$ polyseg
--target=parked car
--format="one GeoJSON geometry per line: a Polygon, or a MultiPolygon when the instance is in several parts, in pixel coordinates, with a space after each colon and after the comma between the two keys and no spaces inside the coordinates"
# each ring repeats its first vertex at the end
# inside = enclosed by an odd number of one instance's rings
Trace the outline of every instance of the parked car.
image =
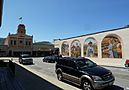
{"type": "Polygon", "coordinates": [[[105,87],[113,85],[115,79],[111,71],[104,68],[98,65],[90,60],[86,58],[77,58],[65,57],[61,59],[56,63],[56,71],[55,69],[57,76],[58,80],[64,80],[69,81],[77,85],[81,86],[83,90],[84,90],[101,89],[105,87]]]}
{"type": "Polygon", "coordinates": [[[59,56],[53,55],[49,56],[45,56],[43,59],[43,62],[55,63],[57,61],[58,57],[59,56]]]}
{"type": "Polygon", "coordinates": [[[125,67],[129,67],[129,60],[128,58],[125,62],[125,67]]]}
{"type": "Polygon", "coordinates": [[[31,56],[28,54],[21,54],[19,58],[19,63],[22,64],[33,64],[33,60],[31,56]]]}

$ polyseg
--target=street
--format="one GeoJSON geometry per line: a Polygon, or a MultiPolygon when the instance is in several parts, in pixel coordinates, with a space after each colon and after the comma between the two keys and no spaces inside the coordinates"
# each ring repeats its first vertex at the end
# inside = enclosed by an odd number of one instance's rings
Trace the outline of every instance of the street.
{"type": "MultiPolygon", "coordinates": [[[[113,86],[105,88],[104,90],[110,90],[108,89],[113,90],[129,90],[129,71],[128,69],[118,68],[108,67],[104,67],[111,70],[115,77],[115,82],[113,86]]],[[[55,72],[55,63],[47,63],[42,61],[42,58],[34,58],[34,64],[32,65],[21,65],[27,68],[35,71],[41,73],[41,74],[46,75],[54,79],[55,82],[53,83],[59,83],[61,82],[57,80],[55,72]]],[[[65,89],[68,90],[72,88],[72,87],[75,87],[73,90],[76,88],[76,90],[80,90],[80,87],[77,86],[67,82],[63,82],[63,85],[67,84],[65,85],[68,85],[73,86],[71,87],[67,86],[67,87],[65,86],[65,89]]],[[[28,84],[26,83],[25,83],[24,79],[23,81],[24,77],[20,82],[24,85],[22,86],[26,86],[28,84]]],[[[16,59],[16,63],[18,63],[17,61],[16,59]]],[[[25,76],[26,75],[22,76],[25,77],[25,76]]],[[[33,90],[35,90],[34,87],[33,90]]],[[[42,89],[37,89],[40,90],[42,89]]],[[[18,71],[20,71],[19,69],[18,71]]],[[[61,86],[60,87],[61,89],[61,86]]]]}

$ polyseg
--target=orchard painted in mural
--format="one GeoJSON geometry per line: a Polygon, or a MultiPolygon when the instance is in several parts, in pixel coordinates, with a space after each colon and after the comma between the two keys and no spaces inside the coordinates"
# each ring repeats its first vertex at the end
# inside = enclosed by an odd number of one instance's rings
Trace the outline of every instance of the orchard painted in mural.
{"type": "Polygon", "coordinates": [[[98,55],[97,43],[95,39],[91,38],[90,38],[86,39],[86,41],[84,43],[84,56],[89,57],[97,57],[98,55]]]}
{"type": "Polygon", "coordinates": [[[69,56],[69,46],[68,42],[64,41],[66,42],[63,42],[61,49],[62,49],[61,52],[62,50],[62,55],[65,56],[69,56]]]}
{"type": "Polygon", "coordinates": [[[117,37],[113,36],[107,36],[103,39],[102,44],[102,58],[122,58],[122,46],[120,41],[117,37]]]}
{"type": "Polygon", "coordinates": [[[78,40],[74,40],[71,45],[71,57],[80,57],[81,55],[81,44],[78,40]]]}

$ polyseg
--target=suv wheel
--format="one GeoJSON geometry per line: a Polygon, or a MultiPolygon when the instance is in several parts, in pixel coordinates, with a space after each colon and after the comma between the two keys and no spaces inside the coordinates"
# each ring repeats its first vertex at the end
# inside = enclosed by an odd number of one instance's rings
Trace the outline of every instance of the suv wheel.
{"type": "Polygon", "coordinates": [[[58,72],[57,75],[58,80],[61,81],[62,81],[63,77],[61,72],[58,72]]]}
{"type": "Polygon", "coordinates": [[[82,89],[85,90],[92,90],[92,87],[89,81],[87,80],[83,80],[82,83],[82,89]]]}

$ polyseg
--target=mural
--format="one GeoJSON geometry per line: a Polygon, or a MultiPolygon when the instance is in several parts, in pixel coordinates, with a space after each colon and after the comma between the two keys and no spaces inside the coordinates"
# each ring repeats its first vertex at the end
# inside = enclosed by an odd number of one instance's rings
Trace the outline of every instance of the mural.
{"type": "Polygon", "coordinates": [[[122,58],[122,48],[120,40],[116,37],[112,36],[108,36],[104,38],[101,45],[102,45],[102,58],[122,58]]]}
{"type": "Polygon", "coordinates": [[[77,40],[73,41],[73,43],[71,45],[71,57],[80,57],[81,55],[81,43],[77,40]]]}
{"type": "Polygon", "coordinates": [[[84,43],[84,56],[89,57],[98,57],[98,53],[97,44],[96,40],[92,38],[90,38],[86,39],[86,41],[84,43]]]}
{"type": "Polygon", "coordinates": [[[63,57],[64,56],[69,56],[69,46],[68,42],[63,42],[61,49],[63,57]]]}

